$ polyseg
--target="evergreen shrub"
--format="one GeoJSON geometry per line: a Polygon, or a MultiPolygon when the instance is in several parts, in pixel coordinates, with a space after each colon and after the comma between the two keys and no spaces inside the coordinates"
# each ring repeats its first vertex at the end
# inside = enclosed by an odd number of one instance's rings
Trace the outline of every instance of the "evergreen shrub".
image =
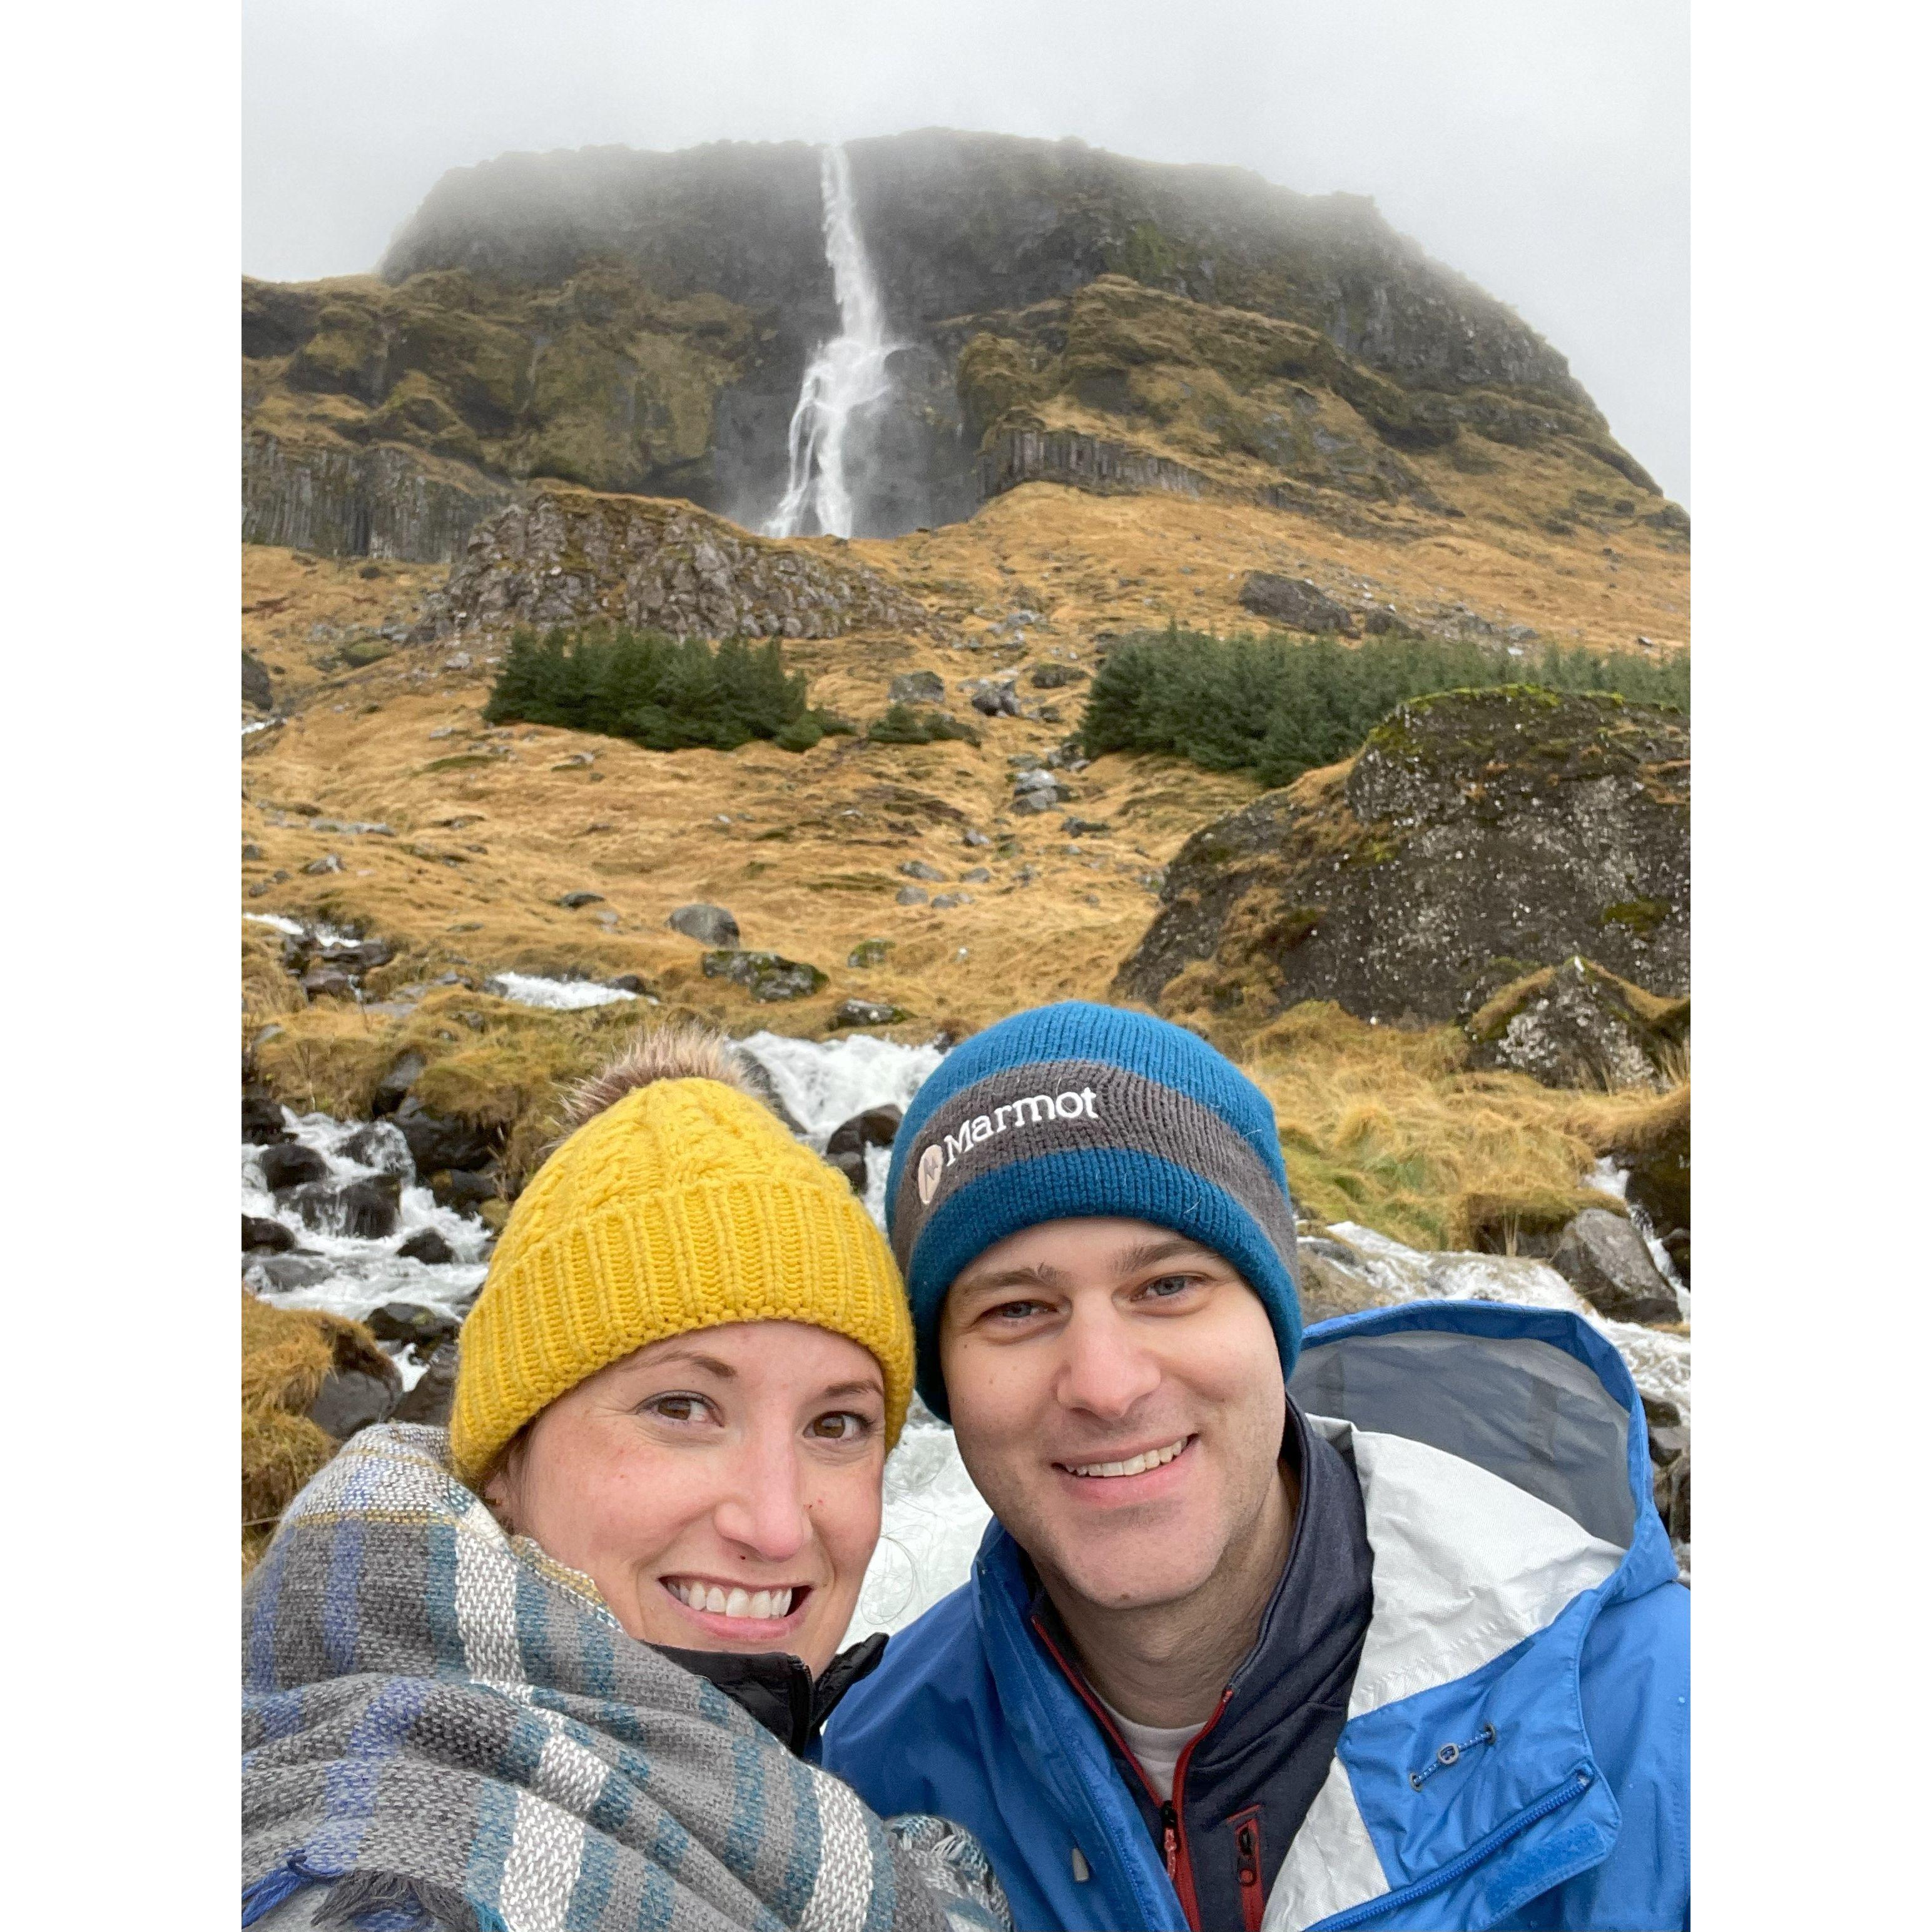
{"type": "Polygon", "coordinates": [[[980,734],[974,727],[939,711],[918,710],[903,704],[894,704],[868,726],[866,735],[871,742],[900,744],[924,744],[940,740],[958,740],[977,746],[981,742],[980,734]]]}
{"type": "Polygon", "coordinates": [[[1347,758],[1390,710],[1412,698],[1444,691],[1534,682],[1559,692],[1610,692],[1631,701],[1688,712],[1690,690],[1688,654],[1667,658],[1552,644],[1514,657],[1492,645],[1445,642],[1390,632],[1351,646],[1330,636],[1299,641],[1182,631],[1172,624],[1166,633],[1138,633],[1122,640],[1107,655],[1088,692],[1078,734],[1085,756],[1123,750],[1174,753],[1210,770],[1250,770],[1268,787],[1286,784],[1306,770],[1347,758]]]}
{"type": "Polygon", "coordinates": [[[487,721],[551,725],[629,739],[655,751],[703,747],[730,751],[755,739],[770,740],[790,750],[803,752],[830,731],[851,730],[844,722],[808,709],[804,676],[784,671],[777,640],[674,640],[658,633],[597,626],[573,633],[556,626],[541,636],[528,627],[515,631],[484,712],[487,721]]]}

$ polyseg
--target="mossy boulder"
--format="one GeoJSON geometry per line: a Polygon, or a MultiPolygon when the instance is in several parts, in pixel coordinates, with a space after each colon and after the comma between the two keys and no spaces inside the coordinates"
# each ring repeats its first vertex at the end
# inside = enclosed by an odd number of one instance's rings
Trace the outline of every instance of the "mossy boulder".
{"type": "Polygon", "coordinates": [[[772,952],[720,949],[704,953],[701,967],[705,976],[722,978],[743,987],[754,1000],[763,1002],[786,1001],[812,996],[827,984],[827,976],[816,967],[772,952]]]}
{"type": "Polygon", "coordinates": [[[1513,980],[1486,1001],[1465,1023],[1474,1065],[1524,1072],[1546,1084],[1584,1088],[1652,1086],[1662,1090],[1681,1076],[1689,1039],[1690,1001],[1657,996],[1578,956],[1513,980]]]}
{"type": "Polygon", "coordinates": [[[1396,710],[1347,764],[1310,773],[1196,833],[1168,867],[1160,912],[1115,978],[1116,994],[1177,1010],[1189,1005],[1262,1018],[1306,1000],[1332,1000],[1359,1018],[1419,1026],[1465,1018],[1502,983],[1581,954],[1646,993],[1677,999],[1688,993],[1689,746],[1688,719],[1600,694],[1563,695],[1529,686],[1420,698],[1396,710]],[[1640,922],[1604,916],[1639,901],[1648,908],[1640,922]]]}

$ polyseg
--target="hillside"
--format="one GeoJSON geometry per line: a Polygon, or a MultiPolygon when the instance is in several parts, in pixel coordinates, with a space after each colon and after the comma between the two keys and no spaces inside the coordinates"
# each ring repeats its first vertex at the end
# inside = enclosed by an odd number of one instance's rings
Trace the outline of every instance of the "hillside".
{"type": "MultiPolygon", "coordinates": [[[[890,338],[891,397],[851,423],[857,533],[887,537],[963,521],[983,502],[1030,482],[1294,511],[1344,538],[1387,548],[1481,532],[1559,570],[1615,551],[1682,556],[1688,523],[1615,440],[1559,355],[1502,305],[1397,235],[1359,197],[1300,196],[1240,171],[1138,163],[1083,146],[933,131],[850,144],[853,193],[890,338]]],[[[398,237],[378,274],[303,285],[244,283],[244,537],[340,554],[448,560],[482,518],[537,478],[689,500],[755,528],[771,514],[784,482],[787,431],[808,358],[840,326],[822,235],[817,152],[800,145],[718,144],[668,155],[612,148],[503,158],[446,176],[398,237]]]]}

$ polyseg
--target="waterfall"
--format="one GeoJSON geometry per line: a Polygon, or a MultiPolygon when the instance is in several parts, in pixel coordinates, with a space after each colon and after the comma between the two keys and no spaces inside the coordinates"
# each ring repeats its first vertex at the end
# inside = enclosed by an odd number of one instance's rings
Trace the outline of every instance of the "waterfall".
{"type": "Polygon", "coordinates": [[[848,472],[847,437],[854,413],[884,398],[890,386],[885,364],[892,346],[885,335],[884,308],[860,230],[848,157],[842,145],[820,150],[822,218],[826,259],[832,269],[840,322],[840,333],[818,349],[806,370],[789,429],[788,487],[778,509],[764,526],[766,535],[782,538],[817,532],[848,537],[854,534],[853,492],[848,472]]]}

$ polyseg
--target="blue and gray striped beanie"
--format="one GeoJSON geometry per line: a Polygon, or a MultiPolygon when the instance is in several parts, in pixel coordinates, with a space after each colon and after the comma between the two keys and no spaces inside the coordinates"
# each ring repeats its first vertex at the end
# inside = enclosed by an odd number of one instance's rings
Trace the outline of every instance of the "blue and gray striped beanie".
{"type": "Polygon", "coordinates": [[[897,1134],[886,1192],[889,1234],[909,1290],[918,1349],[917,1389],[938,1416],[949,1417],[937,1346],[940,1310],[952,1282],[979,1254],[1018,1230],[1064,1217],[1123,1216],[1169,1228],[1213,1250],[1234,1264],[1264,1304],[1276,1337],[1285,1378],[1292,1369],[1300,1342],[1294,1214],[1273,1111],[1265,1096],[1224,1057],[1185,1029],[1142,1013],[1072,1001],[1019,1013],[970,1038],[950,1054],[916,1096],[897,1134]]]}

